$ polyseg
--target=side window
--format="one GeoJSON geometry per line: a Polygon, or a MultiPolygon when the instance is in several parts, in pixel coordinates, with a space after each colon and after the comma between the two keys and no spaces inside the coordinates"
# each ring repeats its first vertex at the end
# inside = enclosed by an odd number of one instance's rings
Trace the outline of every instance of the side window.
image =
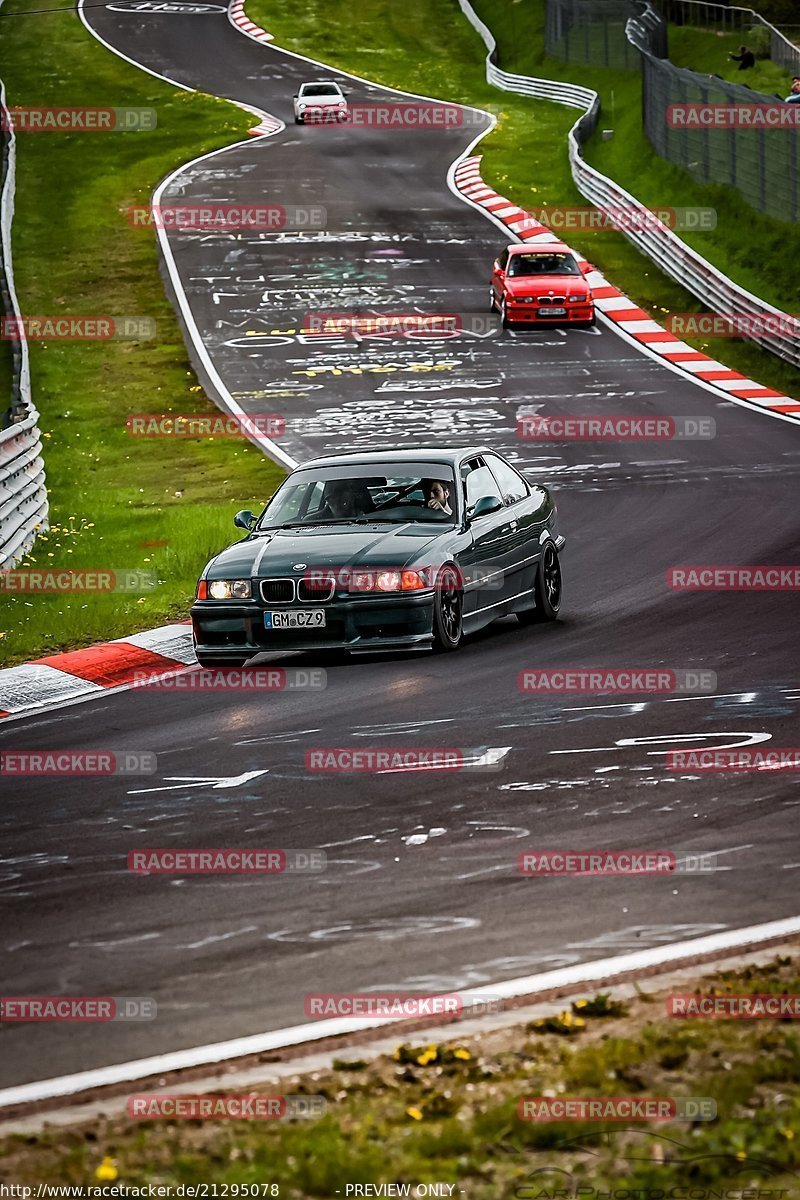
{"type": "Polygon", "coordinates": [[[472,468],[466,478],[466,503],[468,507],[475,505],[479,499],[485,496],[494,496],[502,501],[502,496],[493,475],[482,459],[477,459],[471,463],[472,468]]]}
{"type": "Polygon", "coordinates": [[[497,257],[501,269],[505,270],[507,265],[509,254],[509,249],[507,245],[499,254],[497,257]]]}
{"type": "Polygon", "coordinates": [[[486,460],[499,486],[501,494],[505,503],[510,504],[526,497],[529,493],[528,486],[515,469],[498,456],[494,455],[487,455],[486,460]]]}
{"type": "Polygon", "coordinates": [[[306,501],[300,513],[301,517],[303,517],[317,513],[321,507],[324,490],[324,484],[320,481],[316,481],[306,495],[306,501]]]}

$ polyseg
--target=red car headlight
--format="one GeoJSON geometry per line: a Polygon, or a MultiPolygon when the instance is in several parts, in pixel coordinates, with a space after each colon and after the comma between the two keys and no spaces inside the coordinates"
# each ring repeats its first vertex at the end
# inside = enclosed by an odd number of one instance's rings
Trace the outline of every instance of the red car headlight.
{"type": "Polygon", "coordinates": [[[398,570],[390,570],[377,573],[376,581],[376,589],[385,592],[392,592],[401,590],[402,582],[402,572],[398,570]]]}
{"type": "Polygon", "coordinates": [[[196,593],[196,600],[205,600],[208,598],[207,593],[207,582],[204,578],[198,581],[196,593]]]}

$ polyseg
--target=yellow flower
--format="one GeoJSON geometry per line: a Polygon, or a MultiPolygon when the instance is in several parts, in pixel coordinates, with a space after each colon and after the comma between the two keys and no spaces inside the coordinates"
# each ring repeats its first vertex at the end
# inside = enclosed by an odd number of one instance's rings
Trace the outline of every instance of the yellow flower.
{"type": "Polygon", "coordinates": [[[463,1048],[458,1048],[454,1050],[454,1058],[462,1060],[467,1061],[471,1059],[471,1054],[467,1049],[463,1048]]]}
{"type": "Polygon", "coordinates": [[[584,1019],[577,1016],[574,1021],[574,1025],[577,1027],[584,1027],[586,1023],[584,1019]]]}
{"type": "Polygon", "coordinates": [[[437,1049],[435,1045],[429,1045],[417,1058],[416,1062],[420,1065],[426,1065],[437,1058],[437,1049]]]}
{"type": "Polygon", "coordinates": [[[737,1161],[745,1161],[747,1157],[746,1153],[743,1151],[739,1151],[736,1155],[737,1161]]]}
{"type": "Polygon", "coordinates": [[[795,1135],[793,1130],[789,1128],[784,1127],[779,1129],[779,1134],[788,1140],[793,1140],[795,1135]]]}
{"type": "Polygon", "coordinates": [[[118,1171],[113,1159],[107,1156],[103,1158],[102,1163],[95,1169],[95,1178],[100,1181],[109,1182],[116,1180],[118,1177],[118,1171]]]}
{"type": "Polygon", "coordinates": [[[423,1119],[423,1115],[420,1109],[415,1107],[410,1107],[406,1109],[406,1114],[414,1119],[418,1121],[423,1119]]]}
{"type": "Polygon", "coordinates": [[[575,1002],[574,1007],[579,1008],[585,1007],[588,1003],[587,999],[582,999],[575,1002]]]}

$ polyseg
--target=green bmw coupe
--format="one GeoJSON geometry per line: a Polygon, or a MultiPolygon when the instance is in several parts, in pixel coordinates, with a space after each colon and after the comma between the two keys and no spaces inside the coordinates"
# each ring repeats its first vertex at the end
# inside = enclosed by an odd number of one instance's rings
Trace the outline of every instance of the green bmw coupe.
{"type": "Polygon", "coordinates": [[[466,635],[505,615],[515,614],[521,623],[556,620],[561,604],[560,554],[565,541],[558,531],[556,506],[547,488],[527,482],[511,464],[490,448],[423,448],[347,454],[308,461],[289,475],[258,517],[248,511],[237,512],[234,522],[247,536],[212,558],[201,575],[191,613],[197,659],[204,666],[244,664],[253,655],[274,650],[343,649],[353,653],[429,649],[454,652],[466,635]]]}

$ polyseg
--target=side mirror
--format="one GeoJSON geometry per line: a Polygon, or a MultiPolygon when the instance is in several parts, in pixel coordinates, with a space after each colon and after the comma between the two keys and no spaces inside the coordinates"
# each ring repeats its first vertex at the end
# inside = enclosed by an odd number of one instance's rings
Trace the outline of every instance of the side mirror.
{"type": "Polygon", "coordinates": [[[236,527],[241,528],[249,532],[252,528],[256,519],[253,513],[249,510],[240,510],[234,517],[233,523],[236,527]]]}
{"type": "Polygon", "coordinates": [[[491,514],[503,508],[503,502],[496,496],[485,496],[480,498],[473,507],[469,515],[472,520],[491,514]]]}

